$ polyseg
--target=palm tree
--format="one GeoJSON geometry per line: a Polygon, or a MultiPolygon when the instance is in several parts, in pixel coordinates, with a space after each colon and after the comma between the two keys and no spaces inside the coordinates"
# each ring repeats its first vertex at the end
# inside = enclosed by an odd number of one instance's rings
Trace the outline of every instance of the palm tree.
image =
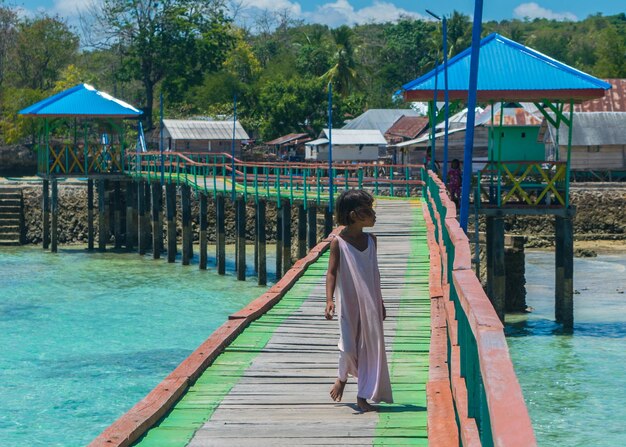
{"type": "Polygon", "coordinates": [[[353,32],[346,24],[336,29],[330,30],[337,48],[334,58],[335,63],[321,78],[333,83],[335,91],[343,96],[348,95],[360,82],[356,67],[356,62],[354,56],[354,50],[352,46],[351,39],[353,32]]]}

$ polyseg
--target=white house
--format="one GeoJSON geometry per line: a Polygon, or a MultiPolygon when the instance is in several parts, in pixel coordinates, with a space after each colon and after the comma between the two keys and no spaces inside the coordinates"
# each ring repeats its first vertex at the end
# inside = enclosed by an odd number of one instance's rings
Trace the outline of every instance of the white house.
{"type": "MultiPolygon", "coordinates": [[[[379,150],[386,147],[386,141],[380,130],[342,129],[333,129],[331,134],[332,140],[332,155],[333,161],[369,161],[378,160],[379,156],[379,150]]],[[[318,139],[305,143],[305,158],[308,160],[321,161],[328,161],[329,157],[329,129],[324,129],[320,134],[318,139]]]]}

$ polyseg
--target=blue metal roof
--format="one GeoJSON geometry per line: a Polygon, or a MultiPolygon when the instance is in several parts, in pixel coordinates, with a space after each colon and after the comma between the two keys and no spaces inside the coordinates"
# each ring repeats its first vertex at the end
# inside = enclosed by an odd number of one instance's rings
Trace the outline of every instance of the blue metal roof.
{"type": "MultiPolygon", "coordinates": [[[[600,97],[612,86],[603,81],[549,57],[537,51],[506,38],[496,33],[492,33],[481,40],[478,79],[478,97],[483,100],[539,100],[543,99],[580,100],[600,97]]],[[[460,99],[467,96],[469,78],[471,46],[448,61],[448,90],[452,99],[460,99]]],[[[428,73],[406,84],[402,88],[407,99],[433,100],[435,85],[435,69],[428,73]]],[[[443,65],[437,69],[437,81],[438,97],[443,99],[444,80],[443,65]]]]}
{"type": "Polygon", "coordinates": [[[121,100],[117,99],[106,93],[98,91],[93,87],[87,84],[80,84],[76,86],[45,99],[25,108],[18,113],[25,115],[46,117],[77,116],[131,118],[139,117],[143,112],[121,100]]]}

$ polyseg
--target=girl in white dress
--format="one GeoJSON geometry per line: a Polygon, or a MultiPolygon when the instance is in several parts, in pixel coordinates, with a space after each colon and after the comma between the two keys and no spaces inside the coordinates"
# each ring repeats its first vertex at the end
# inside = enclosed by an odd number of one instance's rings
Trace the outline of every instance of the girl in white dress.
{"type": "Polygon", "coordinates": [[[383,321],[386,317],[386,311],[382,297],[377,259],[377,240],[373,234],[363,232],[363,228],[375,226],[376,214],[373,208],[373,197],[368,192],[360,190],[348,190],[341,194],[336,203],[336,219],[338,224],[346,227],[331,243],[329,263],[326,279],[326,303],[325,318],[332,319],[335,312],[335,295],[337,299],[336,308],[340,326],[338,377],[330,392],[331,398],[335,401],[340,401],[349,375],[358,379],[357,404],[362,411],[370,411],[376,409],[367,401],[392,403],[393,401],[384,342],[383,321]]]}

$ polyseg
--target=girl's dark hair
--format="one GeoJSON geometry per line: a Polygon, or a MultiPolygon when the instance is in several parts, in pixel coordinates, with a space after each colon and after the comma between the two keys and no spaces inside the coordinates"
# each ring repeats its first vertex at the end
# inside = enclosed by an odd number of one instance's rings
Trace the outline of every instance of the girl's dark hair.
{"type": "Polygon", "coordinates": [[[355,222],[350,217],[350,212],[355,210],[360,207],[369,207],[373,206],[374,198],[368,191],[352,189],[343,192],[336,201],[335,212],[337,224],[342,225],[349,225],[355,222]]]}

